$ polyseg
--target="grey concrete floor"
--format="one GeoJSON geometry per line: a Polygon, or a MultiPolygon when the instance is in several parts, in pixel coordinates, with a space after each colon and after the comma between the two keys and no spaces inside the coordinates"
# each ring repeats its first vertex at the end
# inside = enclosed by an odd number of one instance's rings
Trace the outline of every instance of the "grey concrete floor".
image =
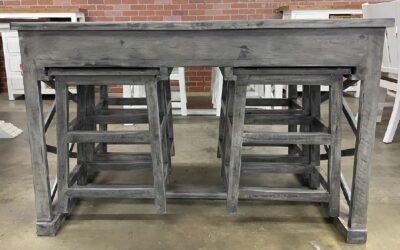
{"type": "MultiPolygon", "coordinates": [[[[56,237],[36,237],[35,232],[35,215],[30,163],[29,145],[25,120],[24,100],[8,102],[5,94],[0,94],[0,120],[6,120],[24,129],[24,133],[15,139],[0,140],[0,249],[232,249],[400,249],[400,131],[392,144],[385,144],[381,142],[389,117],[389,111],[385,112],[384,121],[378,125],[371,184],[368,221],[368,241],[366,245],[346,245],[333,226],[322,215],[322,208],[316,204],[257,201],[258,202],[240,201],[237,215],[227,215],[224,201],[184,200],[168,200],[168,215],[155,215],[152,200],[96,200],[86,199],[78,203],[71,216],[66,222],[56,237]]],[[[174,121],[176,141],[176,155],[173,159],[173,173],[171,183],[182,183],[212,185],[221,184],[219,173],[219,161],[216,157],[216,144],[218,120],[214,117],[195,117],[183,118],[177,117],[174,121]]],[[[151,174],[144,172],[137,173],[102,173],[94,181],[102,183],[135,183],[151,181],[151,174]]],[[[257,176],[243,176],[243,183],[289,186],[298,184],[297,180],[290,175],[259,175],[257,176]]],[[[343,146],[348,148],[355,140],[348,126],[344,125],[343,132],[343,146]]],[[[343,159],[343,172],[350,179],[352,158],[343,159]]],[[[54,177],[55,167],[55,157],[50,155],[50,173],[54,177]]],[[[49,141],[54,143],[53,129],[51,127],[49,141]]],[[[52,101],[46,100],[45,105],[46,109],[52,101]]],[[[349,98],[354,107],[355,99],[349,98]]]]}

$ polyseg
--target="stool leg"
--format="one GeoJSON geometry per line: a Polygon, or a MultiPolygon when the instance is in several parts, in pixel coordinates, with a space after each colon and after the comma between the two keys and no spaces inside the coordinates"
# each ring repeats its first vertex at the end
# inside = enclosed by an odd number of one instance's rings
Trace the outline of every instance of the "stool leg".
{"type": "MultiPolygon", "coordinates": [[[[94,86],[82,85],[77,85],[77,118],[81,125],[79,130],[83,130],[94,131],[96,126],[94,123],[89,123],[88,116],[94,114],[95,99],[95,90],[94,86]]],[[[94,143],[78,143],[77,146],[78,159],[77,160],[81,167],[81,173],[76,182],[80,185],[86,185],[88,181],[88,171],[86,162],[93,160],[94,150],[94,143]]]]}
{"type": "MultiPolygon", "coordinates": [[[[106,85],[101,85],[100,88],[100,96],[101,108],[104,110],[108,109],[108,86],[106,85]]],[[[102,153],[106,153],[107,151],[107,145],[108,144],[104,143],[99,144],[101,145],[100,149],[102,153]]],[[[102,131],[107,131],[108,128],[107,124],[100,124],[99,126],[99,130],[102,131]]]]}
{"type": "Polygon", "coordinates": [[[59,212],[67,214],[69,209],[69,199],[66,193],[68,187],[69,171],[69,154],[67,138],[69,114],[68,116],[68,91],[66,83],[62,81],[57,81],[55,85],[56,104],[57,120],[57,171],[58,193],[58,202],[59,212]]]}
{"type": "Polygon", "coordinates": [[[166,190],[164,168],[163,154],[162,139],[162,134],[160,122],[159,112],[159,108],[157,88],[157,80],[145,82],[145,84],[147,105],[148,111],[149,128],[150,134],[151,150],[153,169],[155,200],[156,211],[159,213],[166,213],[166,198],[165,194],[166,190]]]}
{"type": "Polygon", "coordinates": [[[168,127],[168,120],[169,122],[168,116],[166,96],[165,87],[165,80],[161,80],[157,86],[158,98],[160,114],[161,116],[161,124],[165,123],[166,125],[162,127],[161,128],[161,136],[163,151],[163,161],[167,169],[163,169],[168,173],[167,177],[171,172],[171,157],[169,148],[170,148],[169,144],[168,127]]]}
{"type": "MultiPolygon", "coordinates": [[[[303,86],[302,95],[302,103],[305,114],[310,115],[311,113],[311,105],[310,98],[311,100],[310,93],[310,86],[306,85],[303,86]]],[[[310,156],[311,146],[309,145],[302,145],[303,153],[306,158],[308,163],[310,163],[310,156]]],[[[303,174],[303,179],[304,183],[310,187],[310,175],[308,174],[303,174]]],[[[310,132],[310,126],[308,125],[301,125],[300,127],[300,131],[303,132],[310,132]]]]}
{"type": "Polygon", "coordinates": [[[167,81],[166,80],[164,88],[165,87],[167,106],[168,106],[170,110],[167,112],[169,112],[168,121],[168,134],[170,142],[170,155],[173,156],[175,155],[174,137],[173,126],[173,118],[172,107],[171,94],[170,81],[167,81]]]}
{"type": "Polygon", "coordinates": [[[341,164],[341,119],[342,97],[342,76],[335,80],[330,88],[329,113],[329,120],[330,132],[333,138],[333,141],[329,148],[328,171],[328,186],[330,195],[329,208],[328,213],[330,217],[335,217],[339,216],[340,208],[340,186],[341,164]]]}
{"type": "MultiPolygon", "coordinates": [[[[294,103],[297,99],[297,85],[289,85],[289,88],[288,99],[290,99],[289,109],[293,109],[293,101],[294,103]]],[[[290,155],[292,155],[296,153],[295,146],[297,145],[290,145],[288,149],[289,156],[290,155]]],[[[288,132],[297,132],[297,125],[288,125],[288,132]]]]}
{"type": "Polygon", "coordinates": [[[237,207],[239,194],[239,185],[241,169],[241,154],[243,138],[243,131],[245,114],[246,100],[246,92],[248,81],[248,77],[244,76],[243,78],[239,76],[236,82],[234,89],[233,111],[231,139],[232,141],[231,146],[229,168],[228,186],[227,203],[227,207],[228,211],[232,213],[237,211],[237,207]]]}
{"type": "Polygon", "coordinates": [[[226,98],[227,99],[226,93],[227,91],[227,85],[226,81],[223,81],[222,86],[222,91],[221,98],[220,102],[221,102],[220,112],[219,133],[218,138],[217,157],[220,158],[222,153],[221,150],[223,150],[223,140],[224,136],[225,118],[227,106],[226,98]],[[224,106],[225,112],[223,109],[222,111],[222,106],[224,106]]]}
{"type": "MultiPolygon", "coordinates": [[[[320,185],[320,176],[319,172],[320,164],[320,145],[312,145],[310,148],[310,164],[312,167],[310,175],[308,179],[309,179],[309,184],[310,188],[317,189],[320,185]]],[[[310,103],[311,101],[310,110],[310,115],[315,118],[320,118],[321,93],[321,86],[317,85],[317,86],[313,85],[315,86],[310,86],[310,103]]],[[[315,126],[311,124],[311,130],[315,132],[315,126]]]]}
{"type": "Polygon", "coordinates": [[[223,177],[224,184],[227,185],[228,181],[227,177],[229,172],[230,152],[231,146],[231,140],[232,142],[230,127],[230,117],[232,117],[232,110],[234,95],[234,81],[226,81],[225,85],[225,91],[226,91],[224,100],[225,112],[221,113],[221,117],[223,117],[223,125],[222,132],[223,134],[221,144],[221,177],[223,177]]]}
{"type": "MultiPolygon", "coordinates": [[[[86,85],[78,85],[76,86],[77,90],[77,105],[76,103],[77,111],[77,117],[78,123],[82,125],[76,129],[82,130],[86,130],[88,126],[85,126],[85,122],[87,118],[86,109],[86,98],[88,94],[88,86],[86,85]]],[[[81,143],[77,143],[77,164],[79,164],[81,169],[81,173],[78,178],[77,180],[77,184],[80,185],[86,185],[87,183],[87,171],[86,160],[85,149],[87,144],[81,143]]]]}

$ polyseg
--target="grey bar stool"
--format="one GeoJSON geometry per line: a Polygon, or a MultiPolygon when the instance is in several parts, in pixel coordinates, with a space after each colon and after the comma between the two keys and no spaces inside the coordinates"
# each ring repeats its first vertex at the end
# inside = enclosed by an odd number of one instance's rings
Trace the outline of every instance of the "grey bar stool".
{"type": "Polygon", "coordinates": [[[166,185],[171,165],[171,156],[173,149],[172,109],[170,100],[169,85],[169,75],[170,69],[164,68],[92,68],[50,68],[47,73],[55,81],[57,121],[57,160],[58,204],[61,213],[69,213],[73,198],[91,197],[96,198],[154,198],[157,213],[166,213],[166,185]],[[149,168],[153,173],[153,185],[103,185],[91,184],[88,176],[92,173],[105,170],[123,171],[149,168]],[[146,93],[146,98],[112,98],[108,95],[107,86],[114,84],[127,85],[140,84],[145,85],[146,93]],[[132,152],[126,153],[108,152],[107,144],[151,144],[151,153],[142,153],[132,152]],[[125,123],[148,123],[149,130],[121,131],[108,131],[107,124],[123,124],[125,123]],[[69,85],[77,85],[77,116],[73,119],[69,119],[68,90],[69,85]],[[77,164],[70,173],[69,169],[69,151],[67,146],[71,143],[77,143],[77,164]],[[127,109],[109,108],[115,105],[143,105],[147,105],[147,109],[127,109]],[[96,105],[95,86],[100,86],[100,100],[96,105]]]}
{"type": "Polygon", "coordinates": [[[230,212],[236,212],[239,197],[260,199],[292,201],[319,202],[327,204],[329,216],[334,217],[338,216],[339,210],[340,184],[340,160],[341,156],[340,137],[340,120],[342,104],[342,94],[343,76],[350,74],[350,69],[342,68],[223,68],[224,82],[223,105],[220,126],[219,146],[222,160],[222,174],[228,189],[227,206],[230,212]],[[298,188],[239,187],[240,175],[247,173],[289,173],[300,174],[308,185],[298,188]],[[288,98],[278,99],[246,99],[246,89],[248,84],[280,84],[289,85],[288,98]],[[289,152],[285,155],[242,155],[242,146],[287,147],[289,152]],[[325,126],[320,117],[321,85],[330,85],[329,125],[325,126]],[[254,131],[244,131],[244,124],[249,125],[284,125],[288,127],[288,132],[254,131]],[[320,172],[320,145],[326,145],[328,149],[328,174],[326,182],[320,172]],[[282,106],[284,109],[269,110],[249,109],[245,106],[282,106]],[[300,104],[297,100],[297,85],[303,85],[303,96],[300,104]]]}

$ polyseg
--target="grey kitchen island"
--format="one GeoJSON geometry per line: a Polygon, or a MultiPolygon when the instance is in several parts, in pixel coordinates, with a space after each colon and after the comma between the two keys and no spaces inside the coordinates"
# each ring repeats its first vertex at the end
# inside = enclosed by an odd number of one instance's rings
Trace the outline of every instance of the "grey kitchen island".
{"type": "MultiPolygon", "coordinates": [[[[349,243],[361,243],[366,241],[367,231],[366,227],[369,183],[372,164],[372,156],[376,124],[377,102],[385,28],[393,25],[395,21],[387,19],[366,20],[311,20],[303,21],[281,20],[250,21],[244,22],[158,23],[13,23],[11,28],[19,31],[24,77],[24,83],[35,196],[38,235],[54,235],[62,224],[67,213],[59,209],[59,204],[53,201],[54,195],[49,184],[47,152],[56,149],[46,146],[45,132],[48,127],[48,120],[54,113],[44,117],[38,81],[44,81],[54,85],[51,78],[55,75],[71,75],[74,71],[67,73],[51,73],[61,69],[101,70],[125,69],[136,68],[162,69],[180,66],[209,66],[225,68],[314,68],[345,68],[348,72],[347,79],[362,81],[356,135],[353,178],[351,190],[346,190],[349,201],[348,217],[344,218],[338,216],[333,219],[335,225],[349,243]]],[[[191,187],[175,189],[166,185],[165,190],[158,190],[167,198],[227,199],[227,192],[222,188],[214,192],[210,189],[198,189],[191,187]]],[[[116,197],[136,197],[131,193],[113,186],[116,197]]],[[[154,198],[154,192],[140,193],[140,198],[154,198]]],[[[62,187],[63,196],[74,191],[68,185],[62,187]]],[[[281,200],[279,194],[273,194],[268,198],[281,200]]],[[[102,77],[112,82],[112,77],[102,77]]],[[[57,89],[65,92],[65,86],[57,89]]],[[[101,142],[113,141],[110,138],[101,142]]],[[[238,145],[233,142],[232,149],[238,145]]],[[[236,134],[240,140],[241,133],[236,134]]],[[[233,155],[232,161],[237,160],[233,155]]],[[[241,197],[240,193],[235,195],[241,197]]]]}

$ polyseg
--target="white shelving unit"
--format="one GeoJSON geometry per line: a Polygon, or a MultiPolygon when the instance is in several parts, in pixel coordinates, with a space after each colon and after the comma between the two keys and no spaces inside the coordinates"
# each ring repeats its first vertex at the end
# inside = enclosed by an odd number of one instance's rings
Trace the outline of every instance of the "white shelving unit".
{"type": "MultiPolygon", "coordinates": [[[[322,19],[339,19],[351,18],[355,16],[361,18],[362,14],[361,4],[359,5],[343,5],[339,6],[329,5],[322,4],[323,5],[295,5],[281,6],[278,10],[283,13],[283,19],[301,19],[305,20],[322,19]]],[[[355,96],[358,97],[359,93],[359,87],[357,83],[357,86],[350,87],[345,91],[352,92],[356,92],[355,96]]],[[[321,89],[323,91],[328,91],[329,86],[322,86],[321,89]]],[[[299,86],[299,91],[301,91],[301,86],[299,86]]]]}
{"type": "MultiPolygon", "coordinates": [[[[21,61],[18,32],[10,30],[9,23],[2,22],[0,26],[0,30],[2,39],[7,82],[8,94],[9,100],[15,100],[15,95],[24,95],[23,80],[23,75],[21,61]]],[[[45,18],[54,21],[85,22],[85,17],[83,12],[76,8],[44,8],[42,9],[15,9],[11,10],[8,9],[0,10],[0,19],[6,20],[10,22],[14,20],[28,19],[33,21],[45,18]]],[[[54,90],[49,88],[42,82],[42,94],[54,94],[54,90]]]]}

